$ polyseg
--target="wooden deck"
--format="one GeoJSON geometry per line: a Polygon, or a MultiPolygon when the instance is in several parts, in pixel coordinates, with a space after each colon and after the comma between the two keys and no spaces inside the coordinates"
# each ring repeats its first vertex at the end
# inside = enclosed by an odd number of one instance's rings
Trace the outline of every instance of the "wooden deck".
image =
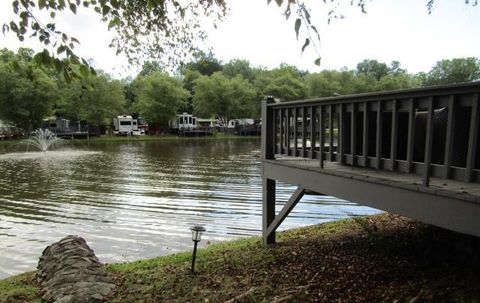
{"type": "Polygon", "coordinates": [[[480,82],[471,84],[349,96],[319,100],[284,103],[264,102],[262,113],[263,225],[263,237],[266,244],[275,242],[275,231],[299,201],[307,190],[348,200],[364,205],[395,213],[459,232],[480,236],[480,191],[479,104],[480,82]],[[299,186],[280,213],[275,214],[275,181],[281,181],[299,186]]]}

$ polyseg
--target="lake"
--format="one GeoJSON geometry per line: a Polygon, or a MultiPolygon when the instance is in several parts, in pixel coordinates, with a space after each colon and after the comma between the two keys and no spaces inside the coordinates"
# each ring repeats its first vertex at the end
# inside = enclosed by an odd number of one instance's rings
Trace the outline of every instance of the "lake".
{"type": "MultiPolygon", "coordinates": [[[[247,236],[261,235],[261,189],[260,140],[244,140],[214,141],[202,139],[121,143],[98,143],[82,141],[73,148],[69,141],[54,151],[25,153],[26,147],[22,145],[10,146],[0,146],[0,241],[2,248],[0,256],[0,278],[35,269],[39,257],[46,246],[70,234],[83,236],[102,262],[124,262],[192,249],[190,226],[196,224],[206,225],[207,231],[200,245],[247,236]]],[[[374,214],[379,211],[346,201],[324,196],[305,196],[279,228],[287,229],[339,219],[354,215],[374,214]]],[[[278,210],[287,200],[296,187],[280,183],[277,188],[278,210]]]]}

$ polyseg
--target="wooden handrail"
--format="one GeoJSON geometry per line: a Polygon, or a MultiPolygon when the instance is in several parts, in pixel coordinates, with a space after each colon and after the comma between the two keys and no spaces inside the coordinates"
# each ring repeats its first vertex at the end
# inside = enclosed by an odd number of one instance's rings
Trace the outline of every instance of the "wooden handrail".
{"type": "Polygon", "coordinates": [[[480,82],[469,83],[342,96],[317,99],[275,103],[272,98],[264,102],[262,108],[262,146],[264,159],[275,159],[275,154],[290,157],[299,157],[319,160],[319,165],[322,169],[324,160],[348,165],[387,170],[406,173],[415,173],[423,176],[423,184],[428,187],[430,176],[448,178],[466,182],[480,182],[479,109],[480,82]]]}

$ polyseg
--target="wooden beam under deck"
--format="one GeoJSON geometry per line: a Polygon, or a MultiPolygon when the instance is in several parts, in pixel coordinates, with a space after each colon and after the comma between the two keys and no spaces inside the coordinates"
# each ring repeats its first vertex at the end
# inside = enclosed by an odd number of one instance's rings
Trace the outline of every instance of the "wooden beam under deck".
{"type": "MultiPolygon", "coordinates": [[[[464,189],[459,182],[449,180],[450,187],[446,186],[442,187],[432,179],[430,188],[422,185],[422,177],[413,175],[373,170],[360,169],[356,172],[349,167],[334,165],[329,169],[327,164],[324,169],[320,169],[317,161],[299,160],[262,160],[263,177],[270,180],[276,180],[296,185],[301,189],[309,190],[359,203],[368,206],[416,219],[431,224],[459,232],[480,236],[480,184],[470,184],[467,189],[470,193],[464,193],[464,189]],[[364,172],[373,171],[370,175],[364,172]]],[[[274,240],[275,229],[271,228],[263,235],[269,235],[271,241],[265,241],[272,244],[274,240]]],[[[274,218],[270,217],[269,223],[273,222],[274,218]]],[[[264,225],[265,231],[269,228],[264,225]]]]}

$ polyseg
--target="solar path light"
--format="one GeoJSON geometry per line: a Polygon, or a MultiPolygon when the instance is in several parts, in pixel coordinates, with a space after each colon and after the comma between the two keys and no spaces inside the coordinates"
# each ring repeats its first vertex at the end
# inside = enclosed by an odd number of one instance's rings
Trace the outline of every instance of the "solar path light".
{"type": "Polygon", "coordinates": [[[194,246],[193,250],[192,259],[191,272],[194,273],[195,261],[196,260],[197,244],[201,241],[201,237],[202,235],[206,230],[203,226],[197,225],[194,226],[189,229],[192,231],[192,241],[194,242],[194,246]]]}

